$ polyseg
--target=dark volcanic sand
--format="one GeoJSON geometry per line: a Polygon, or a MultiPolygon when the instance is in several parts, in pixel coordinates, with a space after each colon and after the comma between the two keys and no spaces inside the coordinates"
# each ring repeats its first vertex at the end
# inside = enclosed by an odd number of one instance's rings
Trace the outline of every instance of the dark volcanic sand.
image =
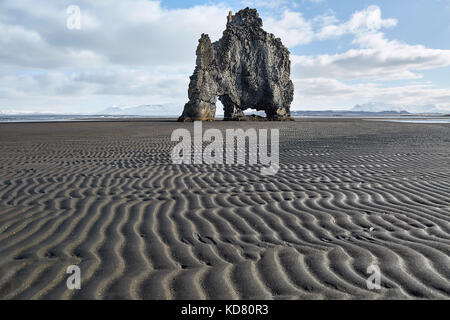
{"type": "Polygon", "coordinates": [[[261,176],[257,166],[180,166],[172,164],[170,134],[178,127],[192,128],[192,124],[158,121],[0,124],[0,298],[39,299],[184,299],[243,299],[450,298],[450,124],[413,124],[341,119],[325,120],[308,120],[282,123],[215,122],[202,124],[204,128],[280,128],[280,170],[276,176],[261,176]],[[66,286],[66,267],[79,264],[82,274],[81,290],[69,291],[66,286]],[[381,290],[367,290],[367,266],[377,263],[382,273],[381,290]]]}

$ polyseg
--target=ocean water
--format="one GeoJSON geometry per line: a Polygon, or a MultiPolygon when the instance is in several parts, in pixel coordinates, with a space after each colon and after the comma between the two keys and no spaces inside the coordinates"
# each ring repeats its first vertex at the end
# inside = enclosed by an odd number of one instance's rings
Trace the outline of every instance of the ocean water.
{"type": "Polygon", "coordinates": [[[113,119],[146,118],[151,118],[151,116],[147,116],[119,115],[0,115],[0,123],[23,122],[48,122],[71,121],[89,121],[102,120],[113,119]]]}
{"type": "Polygon", "coordinates": [[[417,119],[411,118],[413,119],[367,119],[365,120],[378,121],[385,121],[403,123],[430,123],[428,124],[435,123],[450,123],[450,118],[432,118],[426,119],[420,118],[422,119],[417,119]]]}
{"type": "MultiPolygon", "coordinates": [[[[159,115],[161,116],[123,115],[0,115],[0,123],[25,122],[47,122],[70,121],[90,121],[114,119],[128,119],[151,118],[177,118],[177,116],[167,116],[159,115]]],[[[363,120],[376,121],[405,122],[406,123],[450,123],[450,117],[433,117],[428,118],[411,116],[409,119],[397,119],[387,116],[378,116],[363,120]]],[[[316,118],[334,118],[338,119],[353,118],[364,118],[360,116],[302,116],[300,117],[294,117],[299,119],[316,118]]],[[[217,115],[217,120],[221,120],[221,116],[217,115]]]]}
{"type": "Polygon", "coordinates": [[[388,121],[393,122],[397,122],[414,123],[450,123],[450,119],[426,119],[416,120],[410,119],[412,120],[388,120],[388,121]]]}

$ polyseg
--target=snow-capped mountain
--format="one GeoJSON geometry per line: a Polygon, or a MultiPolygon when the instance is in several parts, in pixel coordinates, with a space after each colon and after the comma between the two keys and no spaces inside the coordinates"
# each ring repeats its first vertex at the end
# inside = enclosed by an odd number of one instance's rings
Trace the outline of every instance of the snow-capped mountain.
{"type": "Polygon", "coordinates": [[[352,108],[352,111],[371,112],[375,112],[394,111],[399,112],[420,113],[440,113],[441,111],[434,105],[414,105],[416,106],[408,105],[397,105],[379,102],[372,102],[360,105],[359,104],[352,108]]]}

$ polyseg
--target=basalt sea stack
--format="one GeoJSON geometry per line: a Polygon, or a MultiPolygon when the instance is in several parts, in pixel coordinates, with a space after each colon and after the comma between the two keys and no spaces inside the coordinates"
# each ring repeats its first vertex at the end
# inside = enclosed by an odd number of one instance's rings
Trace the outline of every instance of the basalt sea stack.
{"type": "Polygon", "coordinates": [[[224,107],[224,120],[241,120],[258,119],[258,117],[246,117],[243,112],[248,109],[254,109],[265,112],[268,120],[292,120],[290,113],[290,105],[293,99],[294,89],[290,76],[290,68],[289,51],[282,43],[280,39],[262,29],[263,22],[255,9],[245,8],[234,15],[230,12],[226,28],[221,39],[216,42],[212,43],[208,35],[202,33],[196,53],[197,57],[195,72],[190,78],[189,91],[188,90],[189,101],[185,106],[179,121],[211,121],[215,119],[217,98],[221,101],[224,107]]]}

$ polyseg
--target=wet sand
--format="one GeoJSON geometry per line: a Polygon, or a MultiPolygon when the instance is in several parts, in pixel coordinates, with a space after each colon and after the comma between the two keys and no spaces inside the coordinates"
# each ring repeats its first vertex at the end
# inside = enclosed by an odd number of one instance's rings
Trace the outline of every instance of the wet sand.
{"type": "Polygon", "coordinates": [[[450,124],[419,124],[341,119],[306,119],[283,123],[216,122],[203,124],[203,128],[280,128],[280,171],[274,176],[261,176],[258,166],[196,165],[173,165],[169,154],[175,144],[169,140],[175,128],[192,128],[192,124],[140,119],[131,121],[0,124],[0,299],[293,299],[450,299],[450,124]],[[77,265],[82,269],[81,290],[67,290],[68,265],[77,265]],[[369,290],[366,284],[367,268],[376,264],[381,270],[381,289],[369,290]]]}

